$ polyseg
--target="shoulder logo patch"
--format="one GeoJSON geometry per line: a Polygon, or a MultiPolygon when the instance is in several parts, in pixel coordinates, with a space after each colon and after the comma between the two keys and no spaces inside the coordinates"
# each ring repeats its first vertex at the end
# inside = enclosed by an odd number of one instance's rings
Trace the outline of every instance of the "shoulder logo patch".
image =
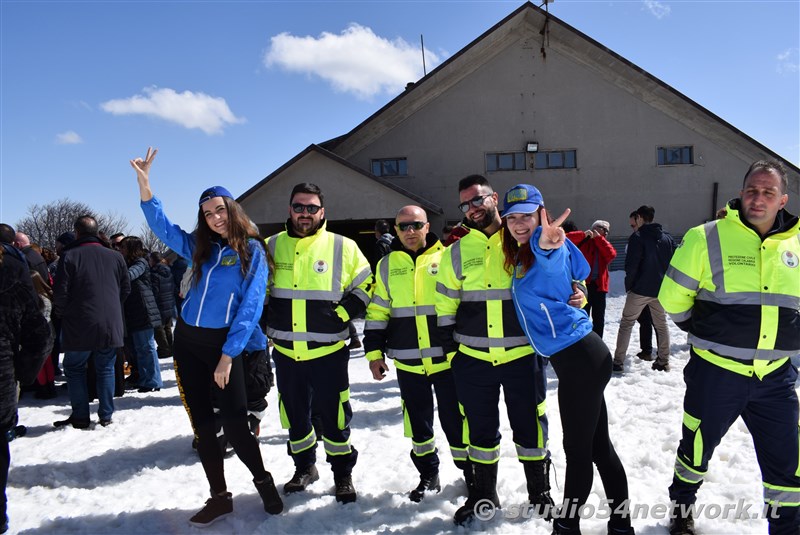
{"type": "Polygon", "coordinates": [[[784,251],[781,255],[781,260],[787,267],[792,268],[796,268],[800,264],[800,260],[797,255],[790,251],[784,251]]]}
{"type": "Polygon", "coordinates": [[[329,266],[328,265],[324,260],[319,260],[314,263],[313,268],[316,273],[321,274],[327,272],[329,266]]]}

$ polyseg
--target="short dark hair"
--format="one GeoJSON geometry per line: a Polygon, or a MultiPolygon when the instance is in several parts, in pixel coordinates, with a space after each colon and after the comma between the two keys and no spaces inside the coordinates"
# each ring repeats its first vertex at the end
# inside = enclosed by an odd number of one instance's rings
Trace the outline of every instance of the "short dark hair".
{"type": "Polygon", "coordinates": [[[156,264],[158,264],[162,263],[163,257],[162,253],[158,251],[151,251],[149,255],[149,259],[156,264]]]}
{"type": "Polygon", "coordinates": [[[757,172],[775,172],[779,176],[781,183],[781,193],[785,195],[788,191],[788,179],[786,169],[780,162],[772,160],[759,160],[750,165],[745,175],[743,181],[743,189],[748,177],[757,172]]]}
{"type": "Polygon", "coordinates": [[[15,232],[14,228],[9,225],[4,223],[0,223],[0,243],[13,244],[15,237],[15,232]]]}
{"type": "Polygon", "coordinates": [[[561,225],[565,232],[571,232],[576,231],[579,229],[578,228],[572,219],[566,219],[561,225]]]}
{"type": "Polygon", "coordinates": [[[636,212],[642,219],[646,223],[651,223],[654,219],[655,211],[654,207],[647,205],[643,205],[638,208],[636,212]]]}
{"type": "Polygon", "coordinates": [[[115,239],[122,237],[124,238],[126,234],[119,232],[111,235],[108,239],[109,241],[113,243],[115,239]]]}
{"type": "Polygon", "coordinates": [[[448,224],[444,226],[442,230],[442,233],[448,233],[452,232],[455,227],[451,224],[448,224]]]}
{"type": "Polygon", "coordinates": [[[629,218],[634,218],[638,216],[638,212],[635,210],[630,213],[629,218]]]}
{"type": "Polygon", "coordinates": [[[98,236],[98,225],[96,219],[90,215],[86,214],[80,216],[75,220],[73,228],[78,236],[98,236]]]}
{"type": "Polygon", "coordinates": [[[292,190],[290,197],[290,204],[297,193],[303,193],[317,195],[320,201],[320,205],[324,207],[324,198],[321,189],[316,184],[310,183],[300,183],[295,186],[292,190]]]}
{"type": "Polygon", "coordinates": [[[383,219],[380,219],[376,221],[374,229],[381,234],[391,233],[391,226],[387,220],[383,219]]]}
{"type": "Polygon", "coordinates": [[[465,190],[475,185],[486,186],[492,189],[492,187],[488,181],[484,176],[476,174],[472,174],[474,175],[469,175],[463,178],[459,181],[458,190],[460,192],[465,190]]]}

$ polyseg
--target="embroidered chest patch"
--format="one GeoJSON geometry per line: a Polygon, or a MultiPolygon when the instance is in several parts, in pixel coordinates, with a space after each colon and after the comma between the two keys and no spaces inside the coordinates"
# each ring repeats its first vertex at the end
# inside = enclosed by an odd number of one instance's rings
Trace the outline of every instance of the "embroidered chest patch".
{"type": "Polygon", "coordinates": [[[328,265],[324,260],[318,260],[313,264],[313,268],[316,273],[322,274],[326,272],[327,272],[329,266],[328,265]]]}
{"type": "Polygon", "coordinates": [[[784,264],[790,268],[795,268],[800,265],[800,261],[797,255],[790,251],[784,251],[781,255],[781,259],[784,264]]]}
{"type": "Polygon", "coordinates": [[[234,256],[226,256],[222,257],[221,261],[221,265],[224,266],[230,266],[235,265],[237,260],[237,256],[233,255],[234,256]]]}
{"type": "Polygon", "coordinates": [[[430,275],[434,276],[438,274],[439,270],[439,264],[437,263],[433,263],[428,266],[427,270],[430,275]]]}

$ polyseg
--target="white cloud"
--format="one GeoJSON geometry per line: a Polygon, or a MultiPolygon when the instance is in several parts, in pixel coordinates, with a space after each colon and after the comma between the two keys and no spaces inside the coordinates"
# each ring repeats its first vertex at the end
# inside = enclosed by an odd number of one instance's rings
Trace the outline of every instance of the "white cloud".
{"type": "Polygon", "coordinates": [[[75,132],[70,130],[56,135],[56,143],[65,145],[80,144],[84,142],[80,135],[75,132]]]}
{"type": "Polygon", "coordinates": [[[800,60],[799,55],[800,49],[796,48],[790,48],[777,55],[776,59],[778,60],[777,72],[780,74],[786,74],[797,73],[800,69],[800,60]]]}
{"type": "Polygon", "coordinates": [[[169,88],[150,87],[143,89],[144,95],[136,95],[129,98],[111,100],[100,104],[102,110],[115,115],[146,115],[155,117],[178,124],[189,129],[198,128],[207,134],[220,134],[227,125],[242,123],[245,119],[236,117],[230,109],[223,98],[209,96],[203,93],[194,93],[190,91],[179,93],[169,88]]]}
{"type": "Polygon", "coordinates": [[[670,6],[660,2],[656,0],[644,0],[643,3],[646,9],[650,11],[656,18],[660,19],[670,14],[671,10],[670,6]]]}
{"type": "MultiPolygon", "coordinates": [[[[275,65],[289,71],[318,76],[332,85],[336,91],[351,93],[362,99],[367,99],[381,93],[399,93],[408,82],[414,82],[423,76],[422,57],[419,48],[408,43],[401,38],[391,40],[378,36],[369,28],[353,23],[338,35],[324,31],[318,38],[310,36],[301,37],[282,33],[271,38],[271,46],[264,56],[264,64],[269,67],[275,65]]],[[[438,55],[426,49],[425,54],[426,65],[430,70],[441,61],[438,55]]]]}

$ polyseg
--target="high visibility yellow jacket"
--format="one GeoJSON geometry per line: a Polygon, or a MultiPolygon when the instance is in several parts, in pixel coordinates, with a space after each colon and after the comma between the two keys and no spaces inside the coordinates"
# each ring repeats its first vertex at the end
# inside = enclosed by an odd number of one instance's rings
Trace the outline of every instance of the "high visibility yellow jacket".
{"type": "Polygon", "coordinates": [[[450,365],[437,339],[437,319],[435,307],[437,277],[444,248],[435,235],[429,233],[426,239],[426,247],[416,255],[404,250],[394,250],[380,260],[377,266],[373,296],[367,310],[364,334],[364,344],[367,361],[380,360],[385,355],[394,359],[397,368],[408,372],[429,375],[448,369],[450,365]]]}
{"type": "Polygon", "coordinates": [[[748,376],[755,374],[760,378],[784,364],[786,359],[800,353],[800,224],[797,218],[782,210],[778,216],[776,227],[762,239],[757,232],[740,218],[740,204],[738,199],[729,203],[726,218],[689,229],[675,254],[661,286],[658,299],[677,325],[688,332],[688,341],[699,356],[730,371],[748,376]]]}
{"type": "Polygon", "coordinates": [[[489,237],[479,230],[473,229],[445,250],[442,256],[437,285],[436,307],[440,339],[446,353],[451,356],[457,349],[466,355],[500,365],[534,353],[519,323],[512,299],[511,288],[512,276],[505,269],[500,230],[489,237]]]}
{"type": "Polygon", "coordinates": [[[348,322],[350,318],[364,311],[370,299],[372,274],[368,262],[354,241],[326,230],[325,222],[315,233],[302,238],[287,230],[266,239],[267,251],[274,264],[267,286],[267,336],[271,338],[276,350],[295,360],[309,360],[331,354],[344,346],[344,342],[349,336],[348,322]]]}

